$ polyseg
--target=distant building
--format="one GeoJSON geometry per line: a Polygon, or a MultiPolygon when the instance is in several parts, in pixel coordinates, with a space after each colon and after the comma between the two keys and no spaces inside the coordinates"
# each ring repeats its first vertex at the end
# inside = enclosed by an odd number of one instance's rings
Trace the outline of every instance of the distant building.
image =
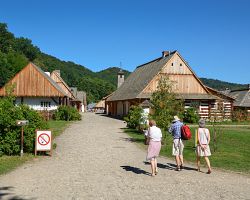
{"type": "Polygon", "coordinates": [[[96,111],[95,110],[95,107],[96,103],[92,103],[94,102],[90,103],[87,105],[87,111],[92,112],[96,111]]]}
{"type": "Polygon", "coordinates": [[[107,113],[111,115],[121,117],[127,114],[131,105],[141,105],[146,100],[150,101],[152,93],[157,90],[158,81],[159,81],[161,77],[169,77],[170,80],[175,82],[173,89],[177,95],[178,98],[184,100],[186,108],[197,105],[200,117],[208,119],[213,114],[222,117],[231,118],[232,103],[234,99],[227,95],[221,94],[217,91],[205,86],[195,74],[188,64],[177,51],[169,52],[171,51],[163,51],[161,57],[139,66],[135,70],[118,88],[113,94],[106,98],[106,109],[108,109],[107,113]],[[220,104],[220,109],[218,108],[220,104]]]}
{"type": "Polygon", "coordinates": [[[248,113],[248,117],[250,120],[250,83],[247,88],[243,89],[235,90],[229,90],[223,91],[223,93],[228,95],[235,99],[234,104],[233,103],[234,110],[239,110],[246,111],[248,113]]]}

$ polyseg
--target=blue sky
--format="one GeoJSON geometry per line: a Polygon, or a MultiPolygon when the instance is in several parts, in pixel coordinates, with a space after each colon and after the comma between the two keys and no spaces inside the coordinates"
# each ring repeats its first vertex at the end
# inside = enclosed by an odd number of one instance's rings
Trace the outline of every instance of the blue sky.
{"type": "Polygon", "coordinates": [[[19,37],[27,37],[44,52],[66,61],[71,61],[85,66],[93,71],[98,71],[113,66],[119,66],[122,62],[122,68],[132,71],[139,65],[161,56],[162,50],[178,50],[199,77],[212,78],[235,83],[250,83],[250,65],[249,61],[250,55],[250,1],[246,0],[206,0],[182,0],[176,1],[170,0],[75,0],[21,0],[1,1],[0,12],[0,21],[8,24],[9,30],[19,37]]]}

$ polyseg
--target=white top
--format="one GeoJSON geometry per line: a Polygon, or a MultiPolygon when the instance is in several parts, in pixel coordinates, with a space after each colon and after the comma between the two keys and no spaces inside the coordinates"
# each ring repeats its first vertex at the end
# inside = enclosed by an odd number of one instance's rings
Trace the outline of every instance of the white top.
{"type": "Polygon", "coordinates": [[[153,126],[149,128],[148,135],[152,141],[158,141],[156,142],[161,141],[162,135],[161,129],[155,126],[153,126]]]}
{"type": "Polygon", "coordinates": [[[198,130],[199,134],[199,138],[200,144],[208,144],[208,142],[209,134],[210,134],[208,129],[206,128],[199,128],[198,130]]]}

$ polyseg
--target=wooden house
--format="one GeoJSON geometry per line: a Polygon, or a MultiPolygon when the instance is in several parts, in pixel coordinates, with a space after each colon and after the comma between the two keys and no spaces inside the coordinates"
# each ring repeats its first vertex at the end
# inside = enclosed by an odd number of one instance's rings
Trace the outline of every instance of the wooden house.
{"type": "Polygon", "coordinates": [[[189,107],[195,104],[198,108],[200,117],[208,119],[211,115],[213,110],[217,110],[216,105],[220,102],[227,102],[222,109],[229,109],[228,119],[231,115],[230,111],[232,106],[233,98],[224,95],[219,95],[216,91],[205,86],[196,75],[188,64],[177,51],[172,52],[168,51],[162,52],[162,56],[147,63],[138,66],[135,70],[113,94],[106,99],[107,108],[110,115],[122,117],[127,114],[131,105],[139,105],[146,100],[150,100],[152,93],[157,90],[158,81],[162,77],[166,76],[175,83],[173,86],[173,90],[177,95],[178,98],[183,99],[185,103],[185,107],[189,107]]]}
{"type": "Polygon", "coordinates": [[[67,84],[63,81],[58,72],[52,72],[52,77],[50,74],[43,71],[38,67],[32,63],[30,63],[25,67],[18,73],[6,84],[0,89],[0,96],[6,96],[7,94],[8,87],[12,85],[14,89],[12,94],[16,97],[16,104],[26,104],[35,110],[39,110],[40,111],[45,110],[49,111],[56,110],[59,105],[70,105],[71,100],[75,97],[69,92],[67,84]]]}
{"type": "Polygon", "coordinates": [[[101,101],[97,102],[94,108],[96,112],[100,113],[104,113],[105,109],[105,100],[99,100],[101,101]]]}
{"type": "Polygon", "coordinates": [[[77,108],[79,112],[85,112],[87,111],[87,107],[86,92],[82,91],[78,91],[76,87],[71,87],[71,91],[73,94],[75,98],[76,99],[72,101],[73,106],[75,106],[77,108]]]}
{"type": "Polygon", "coordinates": [[[248,117],[249,120],[250,118],[250,83],[247,88],[244,89],[234,90],[229,91],[231,90],[224,91],[224,93],[236,99],[233,105],[235,111],[242,111],[247,113],[248,117]]]}
{"type": "Polygon", "coordinates": [[[84,112],[84,106],[87,104],[85,103],[86,97],[86,93],[82,91],[77,91],[77,88],[75,87],[69,87],[66,83],[62,78],[60,74],[60,70],[54,70],[50,75],[51,78],[55,81],[57,85],[59,85],[69,98],[69,104],[74,107],[80,112],[84,112]]]}

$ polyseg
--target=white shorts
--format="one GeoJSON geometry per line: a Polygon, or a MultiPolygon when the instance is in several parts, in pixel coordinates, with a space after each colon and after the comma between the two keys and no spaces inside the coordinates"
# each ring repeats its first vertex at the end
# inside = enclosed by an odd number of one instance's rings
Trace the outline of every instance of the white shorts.
{"type": "Polygon", "coordinates": [[[184,144],[183,143],[181,139],[174,139],[173,142],[172,155],[175,156],[179,155],[183,155],[184,144]]]}

